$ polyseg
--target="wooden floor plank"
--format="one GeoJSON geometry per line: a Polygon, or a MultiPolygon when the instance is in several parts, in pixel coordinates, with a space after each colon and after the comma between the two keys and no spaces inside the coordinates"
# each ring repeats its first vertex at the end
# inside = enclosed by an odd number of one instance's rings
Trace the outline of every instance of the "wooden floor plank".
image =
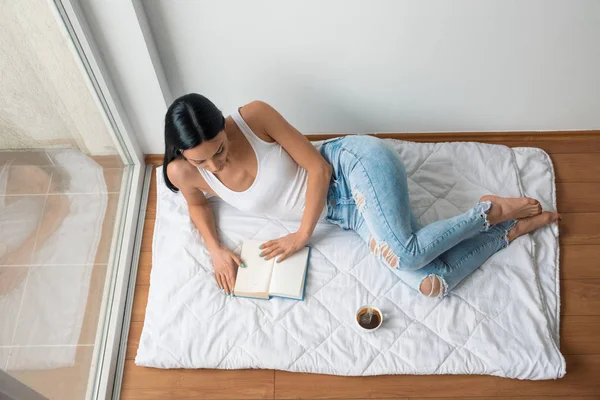
{"type": "Polygon", "coordinates": [[[478,375],[431,376],[423,375],[393,375],[366,377],[349,377],[309,374],[292,373],[280,371],[275,371],[275,395],[277,399],[287,399],[304,398],[327,399],[366,398],[421,397],[425,395],[429,397],[460,397],[493,395],[498,396],[568,396],[597,395],[600,391],[600,380],[597,375],[600,370],[600,355],[570,355],[565,357],[567,364],[567,375],[559,380],[527,381],[478,375]]]}
{"type": "Polygon", "coordinates": [[[142,240],[141,251],[144,252],[151,252],[152,250],[152,238],[154,230],[154,220],[150,220],[146,219],[143,228],[143,238],[147,238],[147,240],[142,240]]]}
{"type": "Polygon", "coordinates": [[[156,217],[156,201],[155,201],[151,203],[149,202],[146,212],[145,220],[148,221],[152,222],[155,221],[156,217]]]}
{"type": "Polygon", "coordinates": [[[133,303],[132,308],[131,321],[134,322],[143,321],[148,300],[149,289],[149,285],[136,285],[134,295],[133,303]]]}
{"type": "MultiPolygon", "coordinates": [[[[600,396],[507,396],[490,396],[480,397],[482,396],[466,397],[462,396],[458,397],[401,397],[377,398],[377,400],[434,400],[438,399],[449,400],[599,400],[600,396]]],[[[345,400],[365,400],[365,398],[350,398],[345,400]]],[[[302,400],[318,400],[316,399],[302,398],[302,400]]]]}
{"type": "Polygon", "coordinates": [[[600,212],[600,182],[562,182],[556,184],[557,204],[561,207],[557,210],[562,213],[569,213],[580,212],[589,213],[591,212],[596,213],[600,212]]]}
{"type": "Polygon", "coordinates": [[[591,396],[522,396],[511,396],[507,397],[503,396],[490,396],[482,397],[478,396],[474,397],[466,397],[462,396],[458,397],[410,397],[409,400],[434,400],[438,399],[451,400],[598,400],[600,397],[595,395],[591,396]]]}
{"type": "Polygon", "coordinates": [[[152,165],[155,167],[162,165],[164,157],[164,155],[162,154],[147,154],[144,156],[145,162],[148,165],[152,165]]]}
{"type": "Polygon", "coordinates": [[[562,219],[559,224],[560,234],[560,245],[566,245],[573,244],[577,245],[592,244],[600,244],[600,213],[561,213],[562,219]]]}
{"type": "Polygon", "coordinates": [[[598,162],[598,154],[553,154],[551,158],[553,162],[556,176],[556,182],[600,182],[600,162],[598,162]]]}
{"type": "Polygon", "coordinates": [[[152,266],[152,255],[151,251],[140,251],[140,257],[138,267],[136,285],[150,285],[150,274],[152,266]]]}
{"type": "Polygon", "coordinates": [[[140,340],[143,327],[143,321],[138,321],[134,322],[132,321],[130,325],[126,354],[126,360],[131,360],[135,359],[139,345],[140,340]]]}
{"type": "Polygon", "coordinates": [[[562,353],[566,355],[578,354],[581,355],[589,354],[600,355],[600,340],[597,339],[600,332],[600,315],[593,316],[565,316],[561,317],[561,331],[560,335],[561,341],[560,348],[562,353]]]}
{"type": "Polygon", "coordinates": [[[124,377],[122,385],[121,399],[163,400],[168,399],[273,399],[274,375],[273,370],[188,370],[182,369],[166,370],[136,366],[132,360],[125,360],[124,377]]]}
{"type": "Polygon", "coordinates": [[[580,279],[600,279],[600,245],[562,245],[560,251],[560,270],[561,280],[580,279]]]}
{"type": "Polygon", "coordinates": [[[600,280],[596,279],[588,279],[586,280],[566,280],[561,283],[561,315],[600,315],[600,280]]]}
{"type": "MultiPolygon", "coordinates": [[[[480,397],[482,396],[466,397],[462,396],[458,397],[401,397],[381,398],[377,398],[377,400],[434,400],[438,399],[449,400],[598,400],[600,396],[507,396],[488,396],[480,397]]],[[[345,400],[365,400],[365,398],[350,398],[345,400]]],[[[318,399],[301,398],[304,400],[316,400],[318,399]]]]}

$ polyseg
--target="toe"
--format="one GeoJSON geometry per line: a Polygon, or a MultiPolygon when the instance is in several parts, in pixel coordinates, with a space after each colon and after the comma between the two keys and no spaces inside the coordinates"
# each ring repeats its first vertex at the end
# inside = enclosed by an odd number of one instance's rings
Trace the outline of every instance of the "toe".
{"type": "Polygon", "coordinates": [[[552,223],[558,221],[560,217],[559,214],[551,212],[547,212],[543,214],[544,218],[544,223],[547,224],[552,223]]]}

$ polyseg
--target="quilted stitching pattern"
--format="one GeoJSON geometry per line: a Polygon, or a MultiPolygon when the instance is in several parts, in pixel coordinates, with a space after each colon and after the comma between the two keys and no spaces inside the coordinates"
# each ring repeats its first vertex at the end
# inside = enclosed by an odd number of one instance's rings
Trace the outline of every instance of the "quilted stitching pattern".
{"type": "MultiPolygon", "coordinates": [[[[411,289],[372,256],[358,235],[327,223],[319,223],[314,234],[305,301],[299,302],[276,298],[269,301],[226,297],[218,291],[211,274],[210,259],[197,232],[172,214],[180,216],[186,212],[182,196],[170,193],[163,187],[160,172],[157,176],[159,197],[153,252],[154,265],[146,320],[136,364],[167,368],[267,368],[344,375],[460,373],[489,374],[526,379],[555,378],[564,374],[564,361],[549,328],[558,326],[548,320],[536,282],[536,264],[529,238],[520,238],[507,250],[497,254],[443,300],[426,298],[411,289]],[[384,312],[385,324],[375,333],[363,333],[354,321],[355,312],[362,304],[377,304],[384,312]],[[181,265],[170,265],[173,259],[183,260],[181,265]]],[[[468,210],[480,196],[490,193],[506,196],[521,196],[521,183],[511,150],[507,147],[468,143],[418,144],[398,141],[390,141],[406,165],[412,208],[423,225],[468,210]]],[[[227,246],[238,251],[244,238],[270,239],[296,230],[299,222],[270,220],[246,215],[217,200],[211,199],[221,239],[227,246]]]]}

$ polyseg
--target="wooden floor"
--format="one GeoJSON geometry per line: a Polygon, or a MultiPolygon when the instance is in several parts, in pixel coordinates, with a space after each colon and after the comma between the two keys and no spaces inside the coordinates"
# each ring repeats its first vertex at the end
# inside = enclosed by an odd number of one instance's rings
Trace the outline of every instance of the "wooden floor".
{"type": "MultiPolygon", "coordinates": [[[[151,268],[151,242],[156,210],[156,186],[153,178],[145,227],[130,330],[122,389],[123,399],[315,399],[331,398],[340,399],[409,399],[432,398],[481,400],[486,399],[600,399],[600,133],[591,134],[576,133],[470,134],[399,135],[395,137],[415,141],[444,141],[463,140],[501,143],[514,147],[520,146],[541,147],[549,153],[555,165],[557,186],[558,208],[563,217],[560,227],[561,265],[561,350],[566,357],[567,373],[563,379],[551,381],[523,381],[485,376],[467,375],[348,377],[293,373],[269,370],[162,370],[135,366],[134,360],[143,324],[149,288],[149,276],[151,268]]],[[[156,163],[161,159],[151,155],[146,161],[156,163]]]]}

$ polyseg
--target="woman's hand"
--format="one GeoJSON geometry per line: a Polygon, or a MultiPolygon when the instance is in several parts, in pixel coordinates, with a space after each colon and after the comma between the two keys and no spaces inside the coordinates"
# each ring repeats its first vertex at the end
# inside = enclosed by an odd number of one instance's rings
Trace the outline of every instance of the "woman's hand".
{"type": "Polygon", "coordinates": [[[307,244],[311,236],[298,232],[294,232],[278,239],[265,242],[259,247],[261,251],[260,255],[267,260],[277,256],[276,262],[281,262],[299,250],[307,244]]]}
{"type": "Polygon", "coordinates": [[[220,288],[224,289],[225,293],[228,295],[233,294],[233,289],[237,273],[238,266],[244,268],[245,266],[237,255],[230,250],[224,247],[218,247],[210,251],[211,256],[215,273],[215,277],[220,288]]]}

